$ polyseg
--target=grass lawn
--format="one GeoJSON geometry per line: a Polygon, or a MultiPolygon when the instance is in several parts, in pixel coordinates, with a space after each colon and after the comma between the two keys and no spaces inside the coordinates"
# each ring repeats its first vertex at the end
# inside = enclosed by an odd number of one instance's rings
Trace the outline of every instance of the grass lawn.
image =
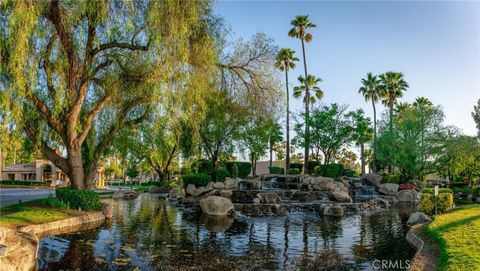
{"type": "Polygon", "coordinates": [[[434,221],[427,227],[427,233],[438,242],[440,253],[439,266],[439,270],[457,270],[461,271],[472,270],[480,270],[480,205],[467,205],[461,207],[454,212],[438,215],[434,217],[434,221]]]}
{"type": "Polygon", "coordinates": [[[32,224],[37,224],[49,222],[73,216],[78,215],[79,211],[72,210],[52,208],[44,203],[44,199],[39,199],[21,203],[20,203],[0,208],[0,226],[14,228],[18,226],[32,224]]]}

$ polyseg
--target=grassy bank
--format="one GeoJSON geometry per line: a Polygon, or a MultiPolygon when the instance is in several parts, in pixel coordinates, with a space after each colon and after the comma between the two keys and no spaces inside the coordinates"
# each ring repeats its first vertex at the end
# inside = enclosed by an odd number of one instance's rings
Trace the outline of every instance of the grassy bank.
{"type": "Polygon", "coordinates": [[[33,224],[39,224],[53,221],[78,215],[83,212],[67,209],[50,207],[47,203],[48,199],[39,199],[21,203],[20,203],[0,208],[0,226],[5,227],[14,228],[18,226],[33,224]]]}
{"type": "Polygon", "coordinates": [[[435,216],[433,221],[427,228],[427,234],[437,241],[439,246],[440,254],[439,270],[457,270],[461,271],[468,270],[480,270],[480,205],[466,205],[453,212],[435,216]]]}

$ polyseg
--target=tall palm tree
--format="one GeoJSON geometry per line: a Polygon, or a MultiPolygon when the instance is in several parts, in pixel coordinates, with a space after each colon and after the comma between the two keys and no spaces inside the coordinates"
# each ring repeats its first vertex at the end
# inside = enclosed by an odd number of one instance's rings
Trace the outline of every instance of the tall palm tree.
{"type": "Polygon", "coordinates": [[[381,96],[380,86],[379,88],[380,81],[377,76],[372,75],[372,73],[367,73],[367,77],[361,80],[362,85],[358,92],[362,94],[366,102],[371,101],[373,108],[373,127],[374,125],[373,134],[373,171],[376,172],[376,158],[375,160],[376,148],[377,129],[376,124],[377,124],[376,117],[376,107],[375,105],[379,100],[381,96]]]}
{"type": "MultiPolygon", "coordinates": [[[[306,79],[308,74],[307,67],[305,49],[305,42],[310,42],[313,37],[311,33],[307,32],[309,28],[313,28],[317,26],[309,20],[308,15],[297,15],[291,22],[292,28],[288,33],[289,37],[297,38],[301,40],[303,58],[304,66],[304,74],[306,79]]],[[[308,172],[309,146],[309,130],[308,121],[305,122],[305,134],[306,138],[305,143],[304,168],[303,166],[304,174],[308,172]]],[[[305,103],[305,115],[306,121],[309,117],[309,103],[305,103]]],[[[306,95],[306,100],[309,101],[310,99],[310,93],[308,87],[305,89],[306,95]]]]}
{"type": "MultiPolygon", "coordinates": [[[[381,82],[380,87],[382,94],[382,103],[389,107],[389,128],[390,134],[393,134],[393,112],[394,106],[397,102],[399,98],[403,97],[403,92],[406,91],[409,86],[407,82],[405,81],[403,73],[390,71],[379,76],[381,82]]],[[[393,170],[391,161],[388,167],[388,172],[392,174],[393,170]]]]}
{"type": "Polygon", "coordinates": [[[389,129],[391,134],[393,131],[393,112],[394,106],[397,102],[399,98],[403,97],[403,92],[406,91],[409,86],[407,82],[405,81],[403,73],[390,71],[379,76],[381,84],[380,86],[382,93],[382,103],[389,107],[390,114],[389,125],[389,129]]]}
{"type": "Polygon", "coordinates": [[[290,69],[294,69],[296,65],[295,62],[300,61],[295,55],[295,51],[289,48],[282,48],[276,56],[275,67],[285,72],[286,99],[287,106],[286,109],[286,159],[285,172],[288,172],[290,161],[290,134],[289,117],[290,113],[289,108],[289,98],[290,94],[289,93],[288,72],[290,69]]]}
{"type": "Polygon", "coordinates": [[[433,105],[433,103],[428,99],[424,97],[418,97],[413,104],[414,107],[418,110],[420,114],[421,136],[421,140],[420,144],[422,152],[421,159],[422,159],[421,169],[421,173],[422,181],[424,176],[425,162],[426,158],[424,145],[425,127],[425,112],[430,109],[433,105]]]}
{"type": "Polygon", "coordinates": [[[299,81],[301,85],[294,87],[293,97],[297,98],[301,98],[303,95],[303,102],[307,104],[309,105],[313,105],[316,101],[322,99],[323,97],[323,92],[318,85],[319,82],[322,82],[321,78],[318,78],[314,76],[309,74],[306,79],[304,77],[300,76],[298,77],[298,81],[299,81]],[[314,92],[315,94],[314,96],[310,95],[309,102],[307,103],[307,98],[306,91],[307,89],[314,92]],[[305,91],[305,96],[304,94],[305,91]]]}

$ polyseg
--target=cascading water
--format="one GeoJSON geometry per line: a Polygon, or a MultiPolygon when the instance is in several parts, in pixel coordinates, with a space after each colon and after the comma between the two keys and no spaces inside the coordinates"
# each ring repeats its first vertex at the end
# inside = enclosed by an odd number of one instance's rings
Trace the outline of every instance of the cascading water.
{"type": "Polygon", "coordinates": [[[357,179],[355,179],[351,181],[354,186],[359,188],[352,189],[351,193],[355,201],[367,201],[373,198],[376,198],[379,194],[374,186],[370,185],[370,184],[365,182],[365,180],[357,179]]]}
{"type": "Polygon", "coordinates": [[[262,186],[262,190],[270,191],[275,190],[279,190],[280,188],[279,184],[277,180],[277,177],[274,177],[266,181],[263,181],[262,186]]]}

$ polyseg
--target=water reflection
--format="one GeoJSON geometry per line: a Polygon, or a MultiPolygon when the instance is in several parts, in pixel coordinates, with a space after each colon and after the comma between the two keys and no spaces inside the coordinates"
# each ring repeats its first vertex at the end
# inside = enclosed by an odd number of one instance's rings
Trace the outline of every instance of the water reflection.
{"type": "Polygon", "coordinates": [[[39,269],[44,270],[74,269],[89,270],[291,270],[310,270],[309,266],[330,270],[339,269],[371,270],[371,261],[375,259],[411,259],[413,252],[404,239],[406,229],[402,220],[396,211],[389,211],[378,214],[348,216],[342,219],[323,218],[314,213],[292,213],[279,217],[266,217],[252,218],[239,215],[234,218],[214,218],[171,205],[169,202],[149,194],[145,194],[132,201],[113,200],[114,216],[110,224],[94,229],[44,238],[40,241],[39,256],[39,269]]]}

